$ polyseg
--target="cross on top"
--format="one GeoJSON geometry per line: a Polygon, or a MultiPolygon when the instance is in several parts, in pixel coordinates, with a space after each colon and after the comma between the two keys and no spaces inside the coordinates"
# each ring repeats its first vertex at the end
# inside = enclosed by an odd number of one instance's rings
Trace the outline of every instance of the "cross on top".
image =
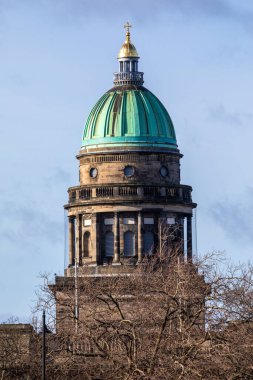
{"type": "Polygon", "coordinates": [[[129,24],[131,23],[127,22],[126,23],[124,26],[124,27],[126,30],[128,34],[130,32],[130,28],[133,26],[129,24]]]}

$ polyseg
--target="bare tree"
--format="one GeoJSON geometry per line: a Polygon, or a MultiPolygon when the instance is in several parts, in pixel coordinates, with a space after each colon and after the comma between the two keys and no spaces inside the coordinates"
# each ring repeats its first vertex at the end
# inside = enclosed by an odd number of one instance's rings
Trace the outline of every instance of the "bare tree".
{"type": "MultiPolygon", "coordinates": [[[[173,255],[170,251],[170,255],[160,254],[144,258],[142,264],[135,267],[132,271],[121,268],[116,275],[109,266],[106,275],[78,277],[78,315],[76,311],[75,284],[74,278],[56,277],[54,285],[50,285],[46,278],[37,299],[36,312],[41,314],[42,310],[46,309],[48,326],[52,333],[47,335],[47,376],[51,379],[147,379],[161,380],[180,379],[188,380],[203,379],[248,380],[253,378],[253,269],[251,265],[233,266],[222,261],[219,256],[211,254],[193,262],[184,262],[178,254],[173,255]]],[[[40,335],[35,335],[33,350],[29,357],[29,378],[36,379],[40,377],[40,356],[41,352],[40,335]]],[[[7,364],[2,379],[17,378],[23,377],[7,376],[7,364]]]]}
{"type": "Polygon", "coordinates": [[[202,259],[194,262],[184,262],[176,255],[159,255],[146,258],[131,274],[122,272],[116,276],[109,268],[106,276],[78,278],[78,318],[75,313],[74,279],[58,278],[54,287],[46,286],[42,292],[39,304],[49,308],[49,312],[55,307],[57,312],[55,321],[56,333],[52,335],[57,342],[48,353],[48,361],[52,364],[52,368],[57,364],[54,375],[56,379],[62,377],[62,372],[77,378],[85,373],[86,379],[229,379],[249,379],[253,376],[252,359],[252,320],[253,316],[252,281],[253,271],[251,265],[237,267],[221,264],[218,255],[208,255],[202,259]]]}
{"type": "Polygon", "coordinates": [[[34,343],[34,339],[35,337],[32,326],[29,324],[13,323],[5,323],[0,325],[0,369],[1,379],[28,379],[31,367],[31,352],[32,350],[35,354],[36,346],[34,343]]]}

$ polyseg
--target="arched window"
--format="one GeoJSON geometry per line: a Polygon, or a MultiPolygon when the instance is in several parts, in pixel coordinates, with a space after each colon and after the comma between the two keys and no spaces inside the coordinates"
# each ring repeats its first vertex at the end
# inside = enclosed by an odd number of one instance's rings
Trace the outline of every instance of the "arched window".
{"type": "Polygon", "coordinates": [[[91,243],[90,232],[86,231],[83,236],[83,257],[89,257],[91,254],[91,243]]]}
{"type": "Polygon", "coordinates": [[[143,246],[144,252],[144,254],[148,254],[149,255],[153,254],[154,250],[154,236],[153,232],[145,232],[143,236],[144,244],[144,248],[143,246]]]}
{"type": "Polygon", "coordinates": [[[105,233],[105,256],[108,257],[113,257],[114,255],[114,236],[113,232],[109,231],[105,233]]]}
{"type": "Polygon", "coordinates": [[[124,256],[134,256],[135,254],[135,236],[133,232],[132,231],[128,231],[124,233],[124,256]]]}

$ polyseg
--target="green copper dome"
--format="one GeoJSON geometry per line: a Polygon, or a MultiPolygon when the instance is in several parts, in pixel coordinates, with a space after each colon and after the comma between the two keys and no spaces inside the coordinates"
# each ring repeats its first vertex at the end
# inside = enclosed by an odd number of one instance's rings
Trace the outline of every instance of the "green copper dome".
{"type": "Polygon", "coordinates": [[[89,116],[85,126],[83,135],[82,148],[118,147],[121,146],[151,147],[177,149],[177,145],[175,133],[172,121],[166,109],[156,96],[144,87],[131,85],[132,86],[117,86],[105,93],[99,100],[93,108],[89,116]]]}

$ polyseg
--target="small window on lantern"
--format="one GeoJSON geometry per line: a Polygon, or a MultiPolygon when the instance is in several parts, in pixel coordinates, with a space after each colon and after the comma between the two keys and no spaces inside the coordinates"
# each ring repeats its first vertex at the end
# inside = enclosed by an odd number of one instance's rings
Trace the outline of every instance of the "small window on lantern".
{"type": "Polygon", "coordinates": [[[135,171],[134,168],[134,167],[128,165],[128,167],[127,165],[124,169],[124,173],[126,177],[131,177],[133,176],[135,171]]]}
{"type": "Polygon", "coordinates": [[[162,166],[160,170],[160,173],[162,177],[164,177],[168,176],[168,169],[164,166],[162,166]]]}
{"type": "Polygon", "coordinates": [[[91,168],[90,171],[90,177],[95,178],[97,177],[98,171],[96,168],[91,168]]]}

